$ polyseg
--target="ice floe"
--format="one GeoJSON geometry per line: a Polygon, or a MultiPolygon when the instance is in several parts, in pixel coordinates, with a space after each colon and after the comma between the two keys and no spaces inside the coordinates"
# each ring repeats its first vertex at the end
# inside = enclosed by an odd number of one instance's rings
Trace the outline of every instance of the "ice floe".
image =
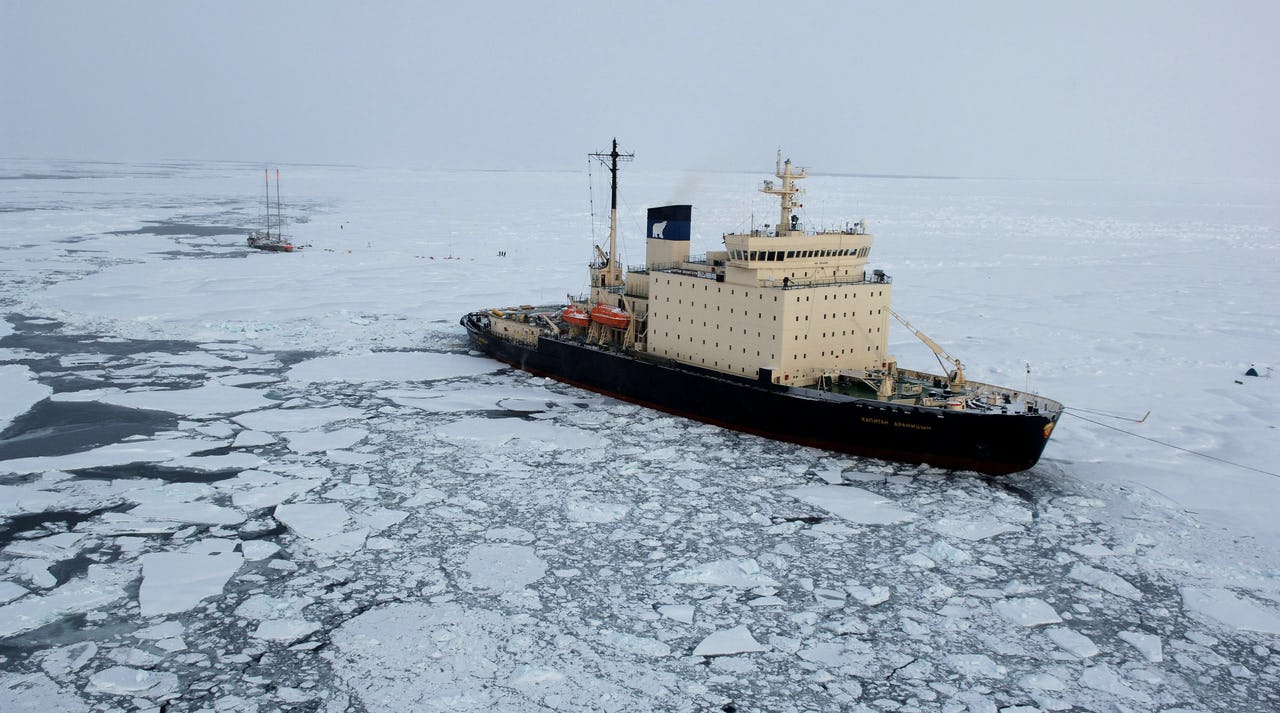
{"type": "Polygon", "coordinates": [[[486,374],[507,367],[493,360],[462,355],[425,352],[376,352],[367,354],[351,354],[316,358],[292,366],[287,373],[289,380],[302,383],[342,381],[351,382],[387,382],[406,383],[437,380],[486,374]]]}
{"type": "Polygon", "coordinates": [[[1115,574],[1083,564],[1075,564],[1068,573],[1068,577],[1091,585],[1115,595],[1132,600],[1138,600],[1142,598],[1142,593],[1127,581],[1115,574]]]}
{"type": "Polygon", "coordinates": [[[123,666],[113,666],[90,675],[89,683],[96,690],[105,693],[133,698],[157,699],[161,700],[174,696],[178,691],[178,678],[174,673],[160,672],[123,666]]]}
{"type": "MultiPolygon", "coordinates": [[[[51,388],[37,381],[33,372],[25,366],[14,364],[0,364],[0,432],[4,431],[14,419],[29,410],[31,406],[52,394],[51,388]]],[[[0,324],[8,324],[0,319],[0,324]]]]}
{"type": "Polygon", "coordinates": [[[281,408],[243,414],[235,417],[235,421],[249,429],[271,433],[309,431],[320,428],[330,423],[362,417],[364,412],[356,408],[341,406],[308,408],[281,408]]]}
{"type": "Polygon", "coordinates": [[[536,555],[533,548],[522,545],[502,543],[498,544],[479,544],[469,551],[462,566],[467,575],[466,585],[474,590],[497,592],[520,590],[543,577],[546,572],[546,563],[536,555]]]}
{"type": "Polygon", "coordinates": [[[223,446],[225,442],[206,439],[184,438],[146,439],[107,445],[81,452],[54,456],[37,456],[0,461],[0,473],[36,473],[48,471],[63,471],[141,463],[165,462],[223,446]]]}
{"type": "Polygon", "coordinates": [[[1226,588],[1182,587],[1181,591],[1184,605],[1189,611],[1234,628],[1242,630],[1254,631],[1274,635],[1280,635],[1280,613],[1275,609],[1245,598],[1226,588]]]}
{"type": "Polygon", "coordinates": [[[866,490],[847,486],[815,485],[789,490],[787,494],[799,500],[827,511],[841,518],[855,523],[867,525],[888,525],[909,521],[918,516],[898,506],[889,499],[866,490]]]}
{"type": "Polygon", "coordinates": [[[993,610],[1001,616],[1017,625],[1027,627],[1061,623],[1062,619],[1050,604],[1039,598],[1027,597],[1000,600],[992,604],[993,610]]]}
{"type": "Polygon", "coordinates": [[[763,586],[776,586],[780,583],[766,574],[755,559],[724,559],[677,571],[669,574],[666,580],[674,584],[702,584],[743,588],[751,588],[763,586]]]}
{"type": "Polygon", "coordinates": [[[243,564],[244,558],[241,553],[233,551],[236,542],[222,539],[207,539],[190,546],[184,551],[145,553],[141,558],[143,578],[139,592],[139,603],[143,616],[148,617],[184,612],[196,606],[205,599],[219,595],[226,583],[243,564]]]}
{"type": "Polygon", "coordinates": [[[260,391],[214,383],[190,389],[168,390],[153,389],[124,391],[117,389],[107,389],[56,394],[53,398],[60,401],[98,401],[131,408],[157,410],[180,414],[192,418],[209,418],[221,415],[238,414],[268,407],[277,404],[260,391]]]}
{"type": "Polygon", "coordinates": [[[362,441],[369,434],[366,429],[351,427],[347,427],[326,431],[318,430],[297,432],[286,434],[285,439],[289,448],[295,452],[304,454],[335,449],[347,448],[362,441]]]}
{"type": "Polygon", "coordinates": [[[118,572],[91,566],[86,576],[68,582],[44,594],[33,594],[18,599],[0,607],[0,637],[7,637],[33,630],[71,614],[85,613],[120,600],[125,596],[122,578],[118,572]]]}
{"type": "Polygon", "coordinates": [[[767,651],[769,647],[757,641],[745,625],[740,625],[727,629],[716,631],[704,638],[692,651],[692,655],[705,657],[728,656],[746,653],[753,653],[767,651]]]}

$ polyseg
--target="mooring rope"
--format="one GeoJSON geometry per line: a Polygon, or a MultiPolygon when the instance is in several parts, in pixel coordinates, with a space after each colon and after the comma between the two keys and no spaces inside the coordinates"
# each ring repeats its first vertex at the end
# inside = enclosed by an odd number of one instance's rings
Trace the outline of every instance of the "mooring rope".
{"type": "Polygon", "coordinates": [[[1066,408],[1064,412],[1090,423],[1108,428],[1149,442],[1232,466],[1275,477],[1280,477],[1280,473],[1271,472],[1209,454],[1197,451],[1136,433],[1083,416],[1074,412],[1086,409],[1066,408]]]}

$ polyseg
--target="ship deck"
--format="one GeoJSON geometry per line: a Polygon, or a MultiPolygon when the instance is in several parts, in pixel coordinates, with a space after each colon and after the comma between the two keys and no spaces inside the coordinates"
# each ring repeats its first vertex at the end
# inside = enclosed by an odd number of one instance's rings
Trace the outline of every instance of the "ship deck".
{"type": "MultiPolygon", "coordinates": [[[[789,387],[828,397],[864,399],[899,405],[996,414],[1029,415],[1042,414],[1055,419],[1063,409],[1063,404],[1032,393],[973,381],[966,381],[961,387],[949,388],[946,377],[930,373],[906,369],[895,369],[892,396],[880,395],[878,385],[884,374],[871,371],[845,370],[829,372],[812,385],[789,387]]],[[[620,351],[615,347],[601,347],[589,344],[581,338],[568,334],[566,329],[557,332],[552,329],[557,322],[563,305],[522,305],[489,310],[484,313],[487,317],[540,326],[542,337],[613,352],[620,351]]],[[[704,372],[704,368],[639,352],[629,352],[634,358],[704,372]]],[[[738,381],[740,377],[724,374],[723,378],[738,381]]],[[[505,338],[502,334],[489,330],[494,337],[505,338]]]]}
{"type": "Polygon", "coordinates": [[[964,385],[953,390],[949,387],[945,378],[934,374],[904,369],[897,369],[892,396],[882,396],[877,387],[882,375],[877,373],[848,370],[830,374],[810,386],[800,387],[822,392],[834,393],[854,398],[870,399],[903,405],[1010,414],[1036,414],[1057,415],[1063,408],[1060,403],[1034,394],[979,382],[967,381],[964,385]]]}

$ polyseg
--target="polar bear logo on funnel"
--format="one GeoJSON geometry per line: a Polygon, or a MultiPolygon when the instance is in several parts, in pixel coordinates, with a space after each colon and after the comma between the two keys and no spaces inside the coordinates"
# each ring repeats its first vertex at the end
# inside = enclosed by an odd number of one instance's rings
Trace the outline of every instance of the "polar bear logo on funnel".
{"type": "Polygon", "coordinates": [[[655,222],[652,231],[651,238],[660,239],[664,239],[664,231],[669,221],[663,221],[659,222],[655,222]]]}

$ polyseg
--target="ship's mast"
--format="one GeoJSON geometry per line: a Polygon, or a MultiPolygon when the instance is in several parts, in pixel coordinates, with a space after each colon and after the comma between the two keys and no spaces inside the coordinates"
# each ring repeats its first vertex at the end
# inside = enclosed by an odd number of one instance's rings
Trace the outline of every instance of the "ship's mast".
{"type": "Polygon", "coordinates": [[[779,147],[775,174],[782,182],[781,186],[777,188],[772,180],[766,180],[760,191],[781,197],[781,210],[780,221],[776,228],[776,234],[781,237],[790,234],[798,221],[793,215],[793,209],[803,207],[801,203],[794,202],[793,197],[801,194],[803,190],[794,186],[793,181],[806,178],[806,169],[800,168],[793,170],[790,159],[783,161],[781,157],[781,151],[779,147]]]}
{"type": "Polygon", "coordinates": [[[283,223],[280,199],[279,170],[278,167],[275,171],[277,192],[277,229],[278,235],[282,240],[283,236],[282,228],[283,223]]]}
{"type": "Polygon", "coordinates": [[[266,233],[268,240],[270,237],[270,219],[271,221],[269,190],[270,185],[269,180],[270,169],[264,168],[264,207],[266,215],[266,233]]]}
{"type": "Polygon", "coordinates": [[[610,218],[609,249],[604,266],[604,270],[607,281],[607,286],[615,286],[621,284],[621,271],[616,263],[617,245],[617,199],[618,177],[618,161],[631,161],[635,155],[631,153],[623,154],[619,153],[617,139],[613,138],[611,153],[594,153],[589,156],[598,159],[610,169],[611,183],[611,201],[610,218]]]}

